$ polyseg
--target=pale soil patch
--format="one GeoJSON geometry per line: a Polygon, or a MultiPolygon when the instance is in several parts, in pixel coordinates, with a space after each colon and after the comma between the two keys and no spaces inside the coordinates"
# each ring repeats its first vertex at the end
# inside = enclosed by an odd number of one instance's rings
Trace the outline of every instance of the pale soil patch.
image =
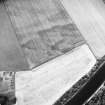
{"type": "Polygon", "coordinates": [[[96,62],[96,60],[95,58],[89,49],[87,45],[83,45],[78,48],[76,48],[73,52],[66,54],[51,61],[41,66],[40,66],[32,71],[22,72],[18,72],[16,75],[16,94],[18,98],[19,96],[19,104],[16,105],[20,105],[20,101],[22,101],[23,104],[21,105],[35,105],[33,104],[37,103],[37,105],[51,105],[68,90],[74,84],[83,76],[87,73],[89,72],[96,62]],[[20,93],[21,95],[21,96],[19,95],[20,93]]]}

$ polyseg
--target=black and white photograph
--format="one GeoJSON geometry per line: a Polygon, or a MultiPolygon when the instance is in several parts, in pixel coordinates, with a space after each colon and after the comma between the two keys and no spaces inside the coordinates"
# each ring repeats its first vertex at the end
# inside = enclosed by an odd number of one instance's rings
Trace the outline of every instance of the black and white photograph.
{"type": "Polygon", "coordinates": [[[0,105],[105,105],[105,0],[0,0],[0,105]]]}

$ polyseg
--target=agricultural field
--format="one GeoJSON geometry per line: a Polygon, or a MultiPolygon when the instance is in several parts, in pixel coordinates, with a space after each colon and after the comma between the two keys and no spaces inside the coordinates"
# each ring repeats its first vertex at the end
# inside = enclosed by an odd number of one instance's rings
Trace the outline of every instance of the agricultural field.
{"type": "MultiPolygon", "coordinates": [[[[17,99],[16,105],[35,105],[36,102],[39,105],[66,105],[66,104],[90,79],[94,75],[98,68],[105,59],[104,54],[105,56],[105,12],[104,14],[105,7],[105,3],[101,0],[42,0],[7,0],[0,5],[0,28],[0,50],[0,66],[1,66],[0,71],[2,71],[0,77],[0,91],[1,93],[7,90],[12,91],[12,95],[16,95],[17,99]],[[15,75],[10,76],[11,72],[15,75]],[[4,84],[2,84],[2,80],[4,80],[4,84]],[[11,86],[11,80],[13,84],[11,86]],[[2,75],[4,74],[8,77],[2,75]]],[[[104,82],[97,91],[88,99],[84,105],[105,105],[105,84],[104,82]]]]}
{"type": "Polygon", "coordinates": [[[43,0],[43,2],[40,0],[20,0],[9,0],[5,5],[7,9],[8,14],[10,17],[14,28],[16,33],[17,38],[22,48],[28,62],[30,66],[30,68],[36,67],[50,60],[66,53],[70,51],[76,47],[85,43],[85,41],[81,34],[74,23],[73,22],[71,18],[68,14],[59,0],[43,0]]]}

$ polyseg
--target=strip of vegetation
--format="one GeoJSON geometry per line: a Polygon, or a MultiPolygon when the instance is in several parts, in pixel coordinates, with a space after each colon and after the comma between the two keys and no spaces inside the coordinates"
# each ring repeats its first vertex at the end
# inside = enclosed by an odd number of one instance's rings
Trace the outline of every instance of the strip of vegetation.
{"type": "Polygon", "coordinates": [[[92,77],[94,77],[94,76],[98,71],[100,68],[100,67],[105,60],[105,57],[102,58],[98,60],[97,61],[97,62],[94,66],[89,73],[82,77],[77,83],[72,86],[73,87],[69,89],[60,99],[56,101],[57,102],[53,104],[56,105],[66,105],[69,101],[73,99],[73,97],[74,97],[79,93],[81,89],[85,88],[86,84],[90,81],[91,81],[92,77]]]}

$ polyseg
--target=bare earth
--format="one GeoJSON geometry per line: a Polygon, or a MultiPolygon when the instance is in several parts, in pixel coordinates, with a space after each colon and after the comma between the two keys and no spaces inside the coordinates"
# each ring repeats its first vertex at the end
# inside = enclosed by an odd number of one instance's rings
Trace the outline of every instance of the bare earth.
{"type": "Polygon", "coordinates": [[[93,55],[89,49],[87,45],[83,45],[73,51],[72,53],[67,53],[67,54],[57,58],[33,70],[34,71],[20,72],[16,73],[16,95],[18,99],[17,105],[35,105],[36,102],[37,104],[38,105],[51,105],[68,90],[74,84],[83,76],[87,73],[89,72],[96,62],[96,60],[93,55]]]}

